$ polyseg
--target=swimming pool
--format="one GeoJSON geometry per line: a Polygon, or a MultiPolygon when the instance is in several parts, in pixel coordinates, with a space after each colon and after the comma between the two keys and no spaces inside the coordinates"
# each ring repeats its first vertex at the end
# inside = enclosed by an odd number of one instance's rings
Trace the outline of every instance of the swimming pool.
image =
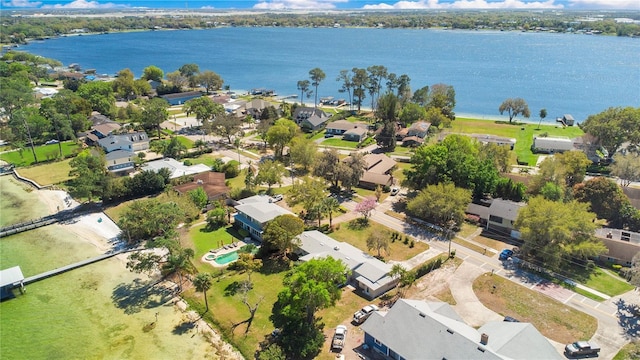
{"type": "Polygon", "coordinates": [[[216,257],[214,261],[218,264],[221,265],[225,265],[231,262],[235,261],[239,258],[238,254],[238,250],[232,252],[221,255],[216,257]]]}

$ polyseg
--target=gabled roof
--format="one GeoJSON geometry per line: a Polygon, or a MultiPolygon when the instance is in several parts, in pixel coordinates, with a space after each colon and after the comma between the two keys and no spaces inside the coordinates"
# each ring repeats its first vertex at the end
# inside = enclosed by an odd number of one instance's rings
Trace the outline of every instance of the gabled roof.
{"type": "Polygon", "coordinates": [[[498,216],[504,219],[515,221],[518,215],[519,210],[527,204],[521,202],[519,203],[508,200],[498,199],[494,199],[491,204],[489,208],[489,215],[498,216]]]}
{"type": "Polygon", "coordinates": [[[301,124],[307,123],[313,127],[317,127],[328,121],[328,118],[324,118],[314,115],[311,116],[311,117],[301,120],[301,124]]]}
{"type": "Polygon", "coordinates": [[[113,122],[106,122],[93,126],[93,130],[96,131],[105,136],[109,135],[112,132],[121,128],[121,125],[117,123],[113,122]]]}
{"type": "Polygon", "coordinates": [[[408,134],[421,133],[425,132],[424,133],[428,132],[429,129],[431,125],[431,123],[423,121],[418,121],[420,122],[413,123],[408,129],[408,134]]]}
{"type": "Polygon", "coordinates": [[[555,349],[531,324],[499,322],[490,323],[477,330],[463,322],[450,305],[443,303],[426,302],[415,300],[399,299],[387,313],[379,311],[373,313],[361,327],[362,330],[394,351],[405,359],[524,359],[561,359],[560,355],[555,349]],[[480,342],[482,333],[489,335],[486,345],[480,342]]]}
{"type": "Polygon", "coordinates": [[[366,134],[368,130],[367,129],[366,127],[358,126],[357,126],[353,128],[346,131],[345,131],[344,135],[354,135],[360,137],[366,134]]]}
{"type": "Polygon", "coordinates": [[[129,158],[133,156],[133,152],[131,152],[126,150],[122,150],[118,150],[112,151],[106,154],[105,156],[105,160],[108,161],[116,160],[125,158],[129,158]]]}
{"type": "Polygon", "coordinates": [[[397,165],[397,162],[386,155],[381,153],[377,154],[368,154],[363,157],[364,160],[367,164],[367,171],[378,174],[385,174],[395,166],[397,165]]]}
{"type": "Polygon", "coordinates": [[[301,257],[300,260],[305,261],[316,258],[324,258],[330,256],[341,261],[353,271],[357,275],[356,279],[374,290],[385,285],[394,280],[388,274],[392,266],[379,260],[365,252],[347,243],[338,241],[316,230],[304,232],[297,237],[300,239],[300,249],[308,254],[301,257]]]}
{"type": "Polygon", "coordinates": [[[282,215],[296,215],[291,212],[279,206],[274,203],[250,203],[246,204],[241,204],[236,206],[235,209],[240,212],[250,217],[263,224],[274,219],[276,217],[282,215]]]}
{"type": "Polygon", "coordinates": [[[378,174],[371,172],[365,172],[361,178],[360,179],[361,182],[365,182],[384,186],[385,185],[389,185],[389,184],[391,180],[391,175],[383,174],[378,174]]]}
{"type": "MultiPolygon", "coordinates": [[[[349,130],[359,125],[357,123],[353,123],[346,120],[338,120],[328,123],[326,127],[328,129],[342,130],[344,131],[349,130]]],[[[363,125],[365,124],[360,124],[363,125]]]]}
{"type": "Polygon", "coordinates": [[[318,108],[304,107],[297,107],[293,114],[293,118],[297,120],[298,122],[307,119],[311,118],[312,116],[316,116],[322,119],[327,120],[330,116],[322,110],[318,108]]]}

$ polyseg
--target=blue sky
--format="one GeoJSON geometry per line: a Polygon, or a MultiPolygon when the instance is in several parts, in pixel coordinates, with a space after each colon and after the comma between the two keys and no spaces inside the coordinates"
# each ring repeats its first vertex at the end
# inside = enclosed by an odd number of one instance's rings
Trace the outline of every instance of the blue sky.
{"type": "Polygon", "coordinates": [[[228,1],[206,0],[184,0],[180,1],[170,0],[36,0],[0,0],[1,9],[78,8],[86,9],[97,8],[105,9],[112,8],[150,8],[199,9],[203,8],[212,9],[247,9],[280,10],[290,9],[294,10],[351,9],[499,9],[556,9],[573,10],[596,9],[629,9],[640,10],[640,0],[244,0],[228,1]]]}

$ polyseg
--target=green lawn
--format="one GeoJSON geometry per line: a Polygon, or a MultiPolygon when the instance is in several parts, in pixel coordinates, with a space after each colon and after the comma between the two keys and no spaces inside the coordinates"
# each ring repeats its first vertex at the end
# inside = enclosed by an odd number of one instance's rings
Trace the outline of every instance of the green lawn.
{"type": "Polygon", "coordinates": [[[184,136],[177,136],[178,141],[182,144],[188,149],[190,149],[194,148],[194,141],[184,136]]]}
{"type": "MultiPolygon", "coordinates": [[[[35,162],[31,148],[27,147],[21,151],[13,151],[0,154],[0,159],[19,167],[27,166],[31,165],[35,162]]],[[[36,155],[39,161],[51,160],[59,157],[59,148],[58,144],[52,144],[48,145],[35,146],[36,155]]],[[[73,141],[67,141],[62,143],[62,152],[64,157],[68,157],[74,155],[80,145],[73,141]]]]}
{"type": "MultiPolygon", "coordinates": [[[[390,254],[386,254],[382,249],[381,254],[385,260],[389,260],[402,261],[407,260],[422,252],[427,250],[429,246],[422,242],[416,241],[411,236],[409,240],[414,240],[414,247],[412,248],[401,241],[397,240],[391,243],[391,236],[392,230],[380,224],[370,221],[366,227],[353,226],[358,222],[358,218],[348,223],[342,223],[337,231],[332,232],[329,236],[339,241],[348,243],[372,255],[377,255],[376,249],[367,250],[366,240],[373,232],[381,233],[385,233],[389,234],[390,244],[390,254]]],[[[404,234],[401,239],[404,240],[404,234]]]]}
{"type": "Polygon", "coordinates": [[[533,136],[546,133],[550,136],[562,136],[572,138],[583,135],[583,131],[577,126],[563,128],[559,125],[544,125],[540,126],[540,130],[536,130],[539,126],[536,124],[510,124],[500,121],[480,120],[464,118],[457,118],[452,123],[452,128],[444,130],[448,132],[475,134],[487,134],[512,138],[516,138],[516,145],[514,150],[520,160],[528,162],[531,165],[535,165],[538,155],[533,154],[530,149],[533,142],[533,136]]]}
{"type": "Polygon", "coordinates": [[[632,360],[640,358],[640,341],[635,340],[625,345],[612,360],[632,360]]]}
{"type": "Polygon", "coordinates": [[[613,297],[634,289],[634,287],[614,274],[607,274],[605,269],[597,268],[591,273],[590,277],[582,284],[588,287],[613,297]]]}
{"type": "Polygon", "coordinates": [[[18,169],[17,172],[22,176],[30,179],[43,186],[63,183],[71,178],[69,175],[71,168],[69,164],[72,159],[66,159],[61,161],[37,165],[18,169]]]}
{"type": "Polygon", "coordinates": [[[343,140],[339,138],[328,138],[321,143],[321,146],[341,147],[343,148],[356,149],[358,145],[358,142],[353,141],[349,141],[343,140]]]}

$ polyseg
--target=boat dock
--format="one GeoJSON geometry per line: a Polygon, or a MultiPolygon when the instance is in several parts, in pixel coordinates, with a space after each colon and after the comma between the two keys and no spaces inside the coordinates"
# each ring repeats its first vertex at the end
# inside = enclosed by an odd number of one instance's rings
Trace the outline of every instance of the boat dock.
{"type": "Polygon", "coordinates": [[[107,259],[126,252],[136,251],[138,249],[123,249],[117,251],[101,255],[88,259],[64,266],[48,271],[44,272],[40,274],[28,277],[23,280],[23,284],[25,285],[39,281],[50,277],[55,276],[74,269],[107,259]]]}
{"type": "Polygon", "coordinates": [[[82,205],[73,209],[62,210],[55,214],[49,215],[38,219],[34,219],[0,228],[0,238],[46,226],[63,221],[69,220],[78,216],[86,214],[96,210],[94,205],[82,205]]]}

